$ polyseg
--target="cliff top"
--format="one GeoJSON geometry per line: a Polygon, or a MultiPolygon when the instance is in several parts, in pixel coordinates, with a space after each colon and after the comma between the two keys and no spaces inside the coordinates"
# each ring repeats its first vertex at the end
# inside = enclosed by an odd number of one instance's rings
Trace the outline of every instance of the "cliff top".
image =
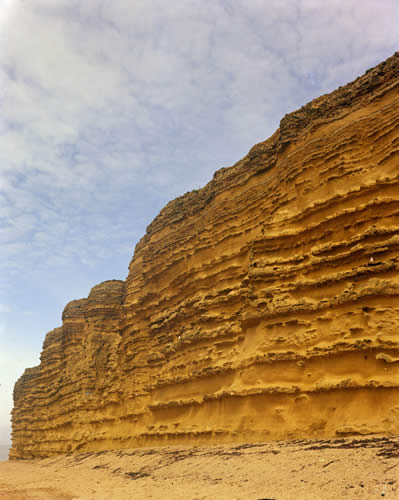
{"type": "Polygon", "coordinates": [[[233,186],[246,183],[249,178],[273,166],[276,162],[277,154],[285,149],[290,143],[295,142],[299,134],[307,129],[330,119],[344,114],[361,106],[364,100],[370,101],[378,90],[382,90],[390,86],[393,80],[399,78],[399,52],[395,52],[391,57],[373,68],[368,69],[364,74],[353,81],[311,101],[299,109],[288,114],[283,117],[277,130],[270,138],[253,146],[247,155],[231,167],[225,167],[216,171],[211,181],[202,188],[188,192],[168,203],[147,227],[146,233],[136,246],[136,250],[144,246],[152,234],[159,231],[164,227],[178,222],[202,210],[217,194],[228,189],[233,186]]]}
{"type": "Polygon", "coordinates": [[[62,320],[82,317],[87,307],[101,305],[118,304],[122,303],[124,288],[124,282],[120,280],[108,280],[94,286],[91,290],[87,298],[83,298],[70,301],[65,307],[62,316],[62,320]]]}

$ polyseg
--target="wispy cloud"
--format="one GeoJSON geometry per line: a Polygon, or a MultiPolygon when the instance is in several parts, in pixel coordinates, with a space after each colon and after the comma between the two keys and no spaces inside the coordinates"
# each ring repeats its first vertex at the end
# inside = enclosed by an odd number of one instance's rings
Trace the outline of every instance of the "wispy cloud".
{"type": "Polygon", "coordinates": [[[110,3],[96,1],[78,2],[36,0],[19,4],[13,23],[6,28],[7,47],[2,50],[0,71],[3,84],[0,148],[0,164],[3,171],[3,191],[9,225],[2,228],[8,260],[7,269],[15,269],[27,247],[31,256],[57,256],[56,262],[87,256],[86,244],[89,239],[93,255],[107,250],[97,219],[120,234],[126,229],[127,218],[143,213],[141,202],[144,193],[153,194],[153,188],[173,196],[192,183],[203,183],[215,168],[228,164],[236,153],[242,154],[255,142],[264,138],[273,131],[282,115],[319,92],[350,79],[397,42],[394,18],[399,14],[396,2],[362,2],[362,6],[337,0],[321,5],[316,1],[188,2],[169,5],[162,1],[136,2],[117,1],[110,3]]]}
{"type": "Polygon", "coordinates": [[[0,59],[1,104],[0,143],[2,270],[3,281],[10,283],[17,274],[45,266],[67,266],[77,259],[89,266],[119,250],[125,255],[164,202],[189,188],[198,187],[210,178],[214,170],[238,159],[256,142],[271,134],[284,114],[314,97],[350,80],[373,64],[389,55],[397,42],[398,3],[392,0],[378,2],[366,0],[360,4],[335,0],[322,4],[315,0],[190,1],[168,4],[161,0],[138,2],[89,0],[85,2],[34,0],[13,3],[12,21],[3,26],[0,59]]]}
{"type": "Polygon", "coordinates": [[[11,312],[12,309],[11,308],[9,305],[0,303],[0,314],[8,313],[11,312]]]}

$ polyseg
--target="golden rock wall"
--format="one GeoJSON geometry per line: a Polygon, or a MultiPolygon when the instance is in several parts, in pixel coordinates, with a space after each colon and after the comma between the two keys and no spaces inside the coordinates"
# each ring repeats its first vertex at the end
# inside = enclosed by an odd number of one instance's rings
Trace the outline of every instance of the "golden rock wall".
{"type": "Polygon", "coordinates": [[[317,99],[284,118],[273,137],[257,145],[233,167],[219,170],[208,185],[170,202],[152,222],[136,248],[126,281],[108,281],[93,288],[88,298],[70,302],[63,312],[63,325],[46,334],[40,366],[26,370],[14,389],[12,458],[26,458],[78,451],[93,451],[145,445],[262,440],[399,432],[399,57],[399,53],[348,85],[317,99]]]}

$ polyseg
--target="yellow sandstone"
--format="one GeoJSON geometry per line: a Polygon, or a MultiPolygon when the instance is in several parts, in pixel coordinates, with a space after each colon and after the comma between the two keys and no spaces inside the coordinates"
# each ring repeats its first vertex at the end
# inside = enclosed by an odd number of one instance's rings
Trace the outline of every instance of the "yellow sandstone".
{"type": "Polygon", "coordinates": [[[94,287],[87,298],[70,302],[64,309],[62,326],[46,334],[40,365],[26,370],[14,387],[12,459],[42,457],[71,452],[94,451],[150,445],[207,443],[342,436],[350,434],[399,433],[399,189],[399,52],[355,81],[313,101],[282,119],[279,129],[269,139],[254,146],[247,156],[231,167],[219,170],[205,187],[170,202],[152,222],[136,248],[126,281],[108,281],[94,287]]]}

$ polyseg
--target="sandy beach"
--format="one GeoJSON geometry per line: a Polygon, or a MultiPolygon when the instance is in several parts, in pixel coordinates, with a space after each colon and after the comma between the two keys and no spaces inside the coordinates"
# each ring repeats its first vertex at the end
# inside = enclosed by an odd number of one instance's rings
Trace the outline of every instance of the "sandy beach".
{"type": "Polygon", "coordinates": [[[376,437],[310,441],[255,443],[217,446],[145,448],[61,456],[41,460],[0,462],[0,498],[16,500],[40,499],[57,500],[88,499],[226,499],[267,499],[284,500],[384,498],[396,500],[399,496],[399,437],[376,437]]]}

